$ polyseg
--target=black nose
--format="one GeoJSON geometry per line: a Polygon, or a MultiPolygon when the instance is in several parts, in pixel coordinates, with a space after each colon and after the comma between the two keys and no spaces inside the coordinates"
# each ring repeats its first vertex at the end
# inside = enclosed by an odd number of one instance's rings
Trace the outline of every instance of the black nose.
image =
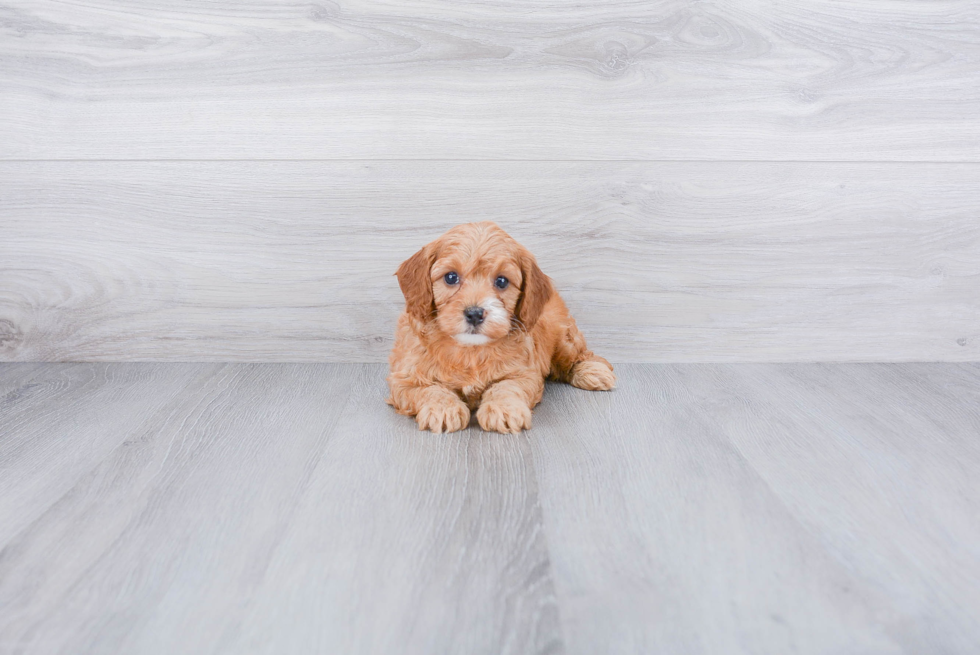
{"type": "Polygon", "coordinates": [[[476,326],[481,324],[484,320],[485,312],[482,307],[474,306],[466,308],[463,312],[467,322],[471,325],[476,326]]]}

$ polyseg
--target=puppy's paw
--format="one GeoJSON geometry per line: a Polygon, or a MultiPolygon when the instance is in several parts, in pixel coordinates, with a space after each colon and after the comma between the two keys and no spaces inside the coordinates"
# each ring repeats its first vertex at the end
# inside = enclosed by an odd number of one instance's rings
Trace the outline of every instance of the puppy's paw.
{"type": "Polygon", "coordinates": [[[530,429],[532,412],[528,405],[518,399],[501,398],[488,400],[482,403],[477,411],[477,420],[483,430],[505,433],[517,433],[525,429],[530,429]]]}
{"type": "Polygon", "coordinates": [[[590,360],[576,363],[573,368],[569,383],[576,387],[588,390],[609,390],[615,387],[616,378],[611,366],[607,362],[596,360],[590,360]]]}
{"type": "Polygon", "coordinates": [[[416,420],[420,430],[429,430],[435,433],[452,432],[464,429],[470,424],[470,409],[449,391],[429,399],[421,407],[416,415],[416,420]]]}

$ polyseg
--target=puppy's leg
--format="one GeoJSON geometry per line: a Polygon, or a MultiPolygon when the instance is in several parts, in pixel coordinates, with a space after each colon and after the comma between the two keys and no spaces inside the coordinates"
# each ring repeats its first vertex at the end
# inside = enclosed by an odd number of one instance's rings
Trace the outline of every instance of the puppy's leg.
{"type": "Polygon", "coordinates": [[[604,391],[615,388],[616,379],[612,365],[602,357],[593,355],[591,359],[578,362],[573,367],[569,383],[574,386],[582,389],[604,391]]]}
{"type": "Polygon", "coordinates": [[[527,375],[502,380],[492,385],[483,393],[477,413],[477,420],[483,430],[505,433],[516,433],[531,428],[532,408],[540,402],[543,393],[544,379],[530,370],[527,375]]]}
{"type": "Polygon", "coordinates": [[[562,339],[557,343],[552,360],[551,377],[568,383],[576,387],[588,390],[609,390],[615,387],[616,380],[612,365],[605,359],[596,355],[587,348],[585,339],[573,321],[571,323],[562,339]]]}
{"type": "Polygon", "coordinates": [[[429,430],[435,433],[459,431],[466,428],[470,421],[470,410],[452,390],[439,385],[414,386],[390,377],[391,397],[388,402],[400,413],[414,416],[420,430],[429,430]]]}

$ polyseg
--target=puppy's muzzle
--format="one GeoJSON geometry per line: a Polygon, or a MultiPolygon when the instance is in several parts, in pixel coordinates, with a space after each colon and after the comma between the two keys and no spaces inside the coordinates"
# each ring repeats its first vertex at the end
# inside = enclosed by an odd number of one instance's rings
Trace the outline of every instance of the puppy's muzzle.
{"type": "Polygon", "coordinates": [[[469,306],[463,312],[464,316],[468,324],[474,327],[478,326],[484,322],[486,313],[482,307],[476,306],[469,306]]]}

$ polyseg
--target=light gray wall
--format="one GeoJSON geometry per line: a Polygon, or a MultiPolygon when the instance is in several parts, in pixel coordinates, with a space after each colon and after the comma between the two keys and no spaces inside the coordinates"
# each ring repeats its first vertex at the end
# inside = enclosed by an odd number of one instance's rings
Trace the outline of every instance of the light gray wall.
{"type": "Polygon", "coordinates": [[[344,1],[339,3],[86,1],[0,0],[0,360],[141,360],[384,361],[401,300],[392,272],[401,260],[454,223],[494,219],[538,254],[597,351],[616,361],[976,360],[980,351],[980,7],[974,2],[824,1],[567,3],[548,0],[461,2],[344,1]]]}

